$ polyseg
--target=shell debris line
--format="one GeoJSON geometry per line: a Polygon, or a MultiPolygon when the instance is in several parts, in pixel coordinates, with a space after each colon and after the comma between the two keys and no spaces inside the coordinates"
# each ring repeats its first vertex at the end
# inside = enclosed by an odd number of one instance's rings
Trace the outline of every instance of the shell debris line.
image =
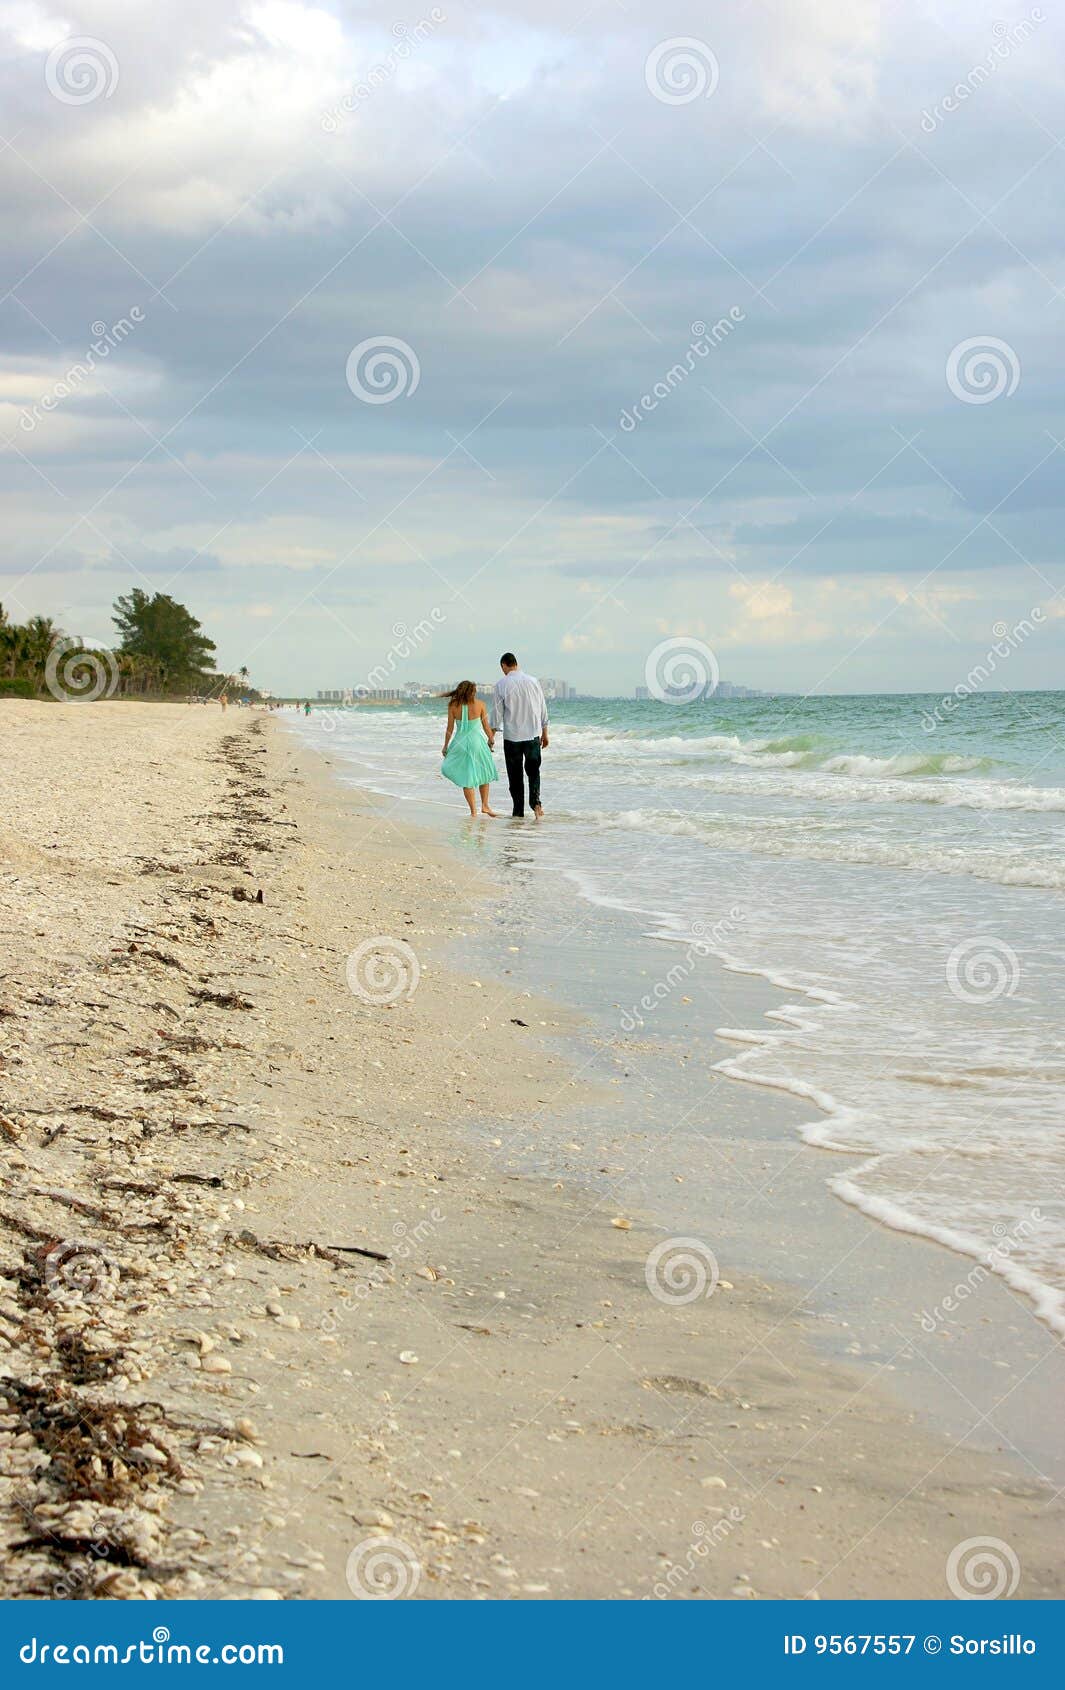
{"type": "MultiPolygon", "coordinates": [[[[130,746],[130,771],[140,790],[114,796],[116,813],[133,801],[160,816],[144,856],[145,818],[127,832],[103,791],[89,808],[73,800],[61,837],[39,841],[30,829],[1,833],[0,923],[5,958],[0,977],[0,1497],[1,1594],[49,1597],[143,1597],[193,1594],[204,1581],[201,1533],[172,1525],[171,1502],[202,1488],[203,1441],[249,1473],[264,1465],[223,1396],[238,1348],[222,1336],[189,1328],[209,1315],[213,1287],[236,1250],[233,1205],[271,1162],[270,1145],[225,1095],[235,1065],[250,1060],[259,1025],[250,981],[258,966],[261,884],[273,856],[297,848],[296,825],[262,783],[263,724],[250,715],[238,728],[189,749],[198,769],[177,771],[204,806],[174,830],[165,767],[132,767],[143,746],[130,746]],[[178,1357],[197,1368],[199,1407],[165,1381],[178,1357]]],[[[78,720],[94,706],[67,706],[78,720]]]]}

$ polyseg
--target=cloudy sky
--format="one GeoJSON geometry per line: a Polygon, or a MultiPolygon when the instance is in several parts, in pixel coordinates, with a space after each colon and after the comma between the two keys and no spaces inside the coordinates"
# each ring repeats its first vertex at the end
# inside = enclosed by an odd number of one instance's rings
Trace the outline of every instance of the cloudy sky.
{"type": "Polygon", "coordinates": [[[5,513],[0,599],[15,620],[42,611],[87,638],[108,639],[112,598],[136,583],[186,601],[217,641],[221,661],[282,692],[356,684],[384,664],[400,679],[489,675],[501,647],[514,644],[530,668],[597,692],[632,691],[655,644],[674,634],[707,641],[726,676],[755,686],[817,691],[943,690],[958,683],[1006,626],[1040,608],[1044,619],[1010,661],[1009,686],[1060,686],[1065,672],[1064,436],[1060,389],[1065,341],[1063,21],[1055,9],[973,1],[755,0],[720,7],[645,0],[298,4],[298,0],[8,1],[0,5],[2,235],[0,461],[5,513]]]}

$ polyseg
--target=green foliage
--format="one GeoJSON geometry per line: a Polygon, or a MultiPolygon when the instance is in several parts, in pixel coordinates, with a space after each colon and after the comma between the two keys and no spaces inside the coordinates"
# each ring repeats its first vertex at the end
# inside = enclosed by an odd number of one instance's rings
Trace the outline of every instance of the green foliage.
{"type": "MultiPolygon", "coordinates": [[[[187,694],[214,696],[227,689],[237,690],[233,678],[213,672],[214,644],[188,609],[163,593],[150,595],[138,588],[116,600],[113,616],[121,641],[115,650],[96,650],[95,670],[84,665],[84,674],[102,676],[98,691],[87,696],[130,698],[187,694]]],[[[0,604],[0,697],[49,697],[53,691],[56,661],[53,657],[53,681],[49,681],[45,666],[58,643],[63,647],[61,670],[64,677],[77,670],[78,652],[87,649],[67,637],[51,619],[38,616],[21,625],[12,623],[0,604]]],[[[246,684],[247,668],[240,670],[240,691],[252,697],[259,696],[246,684]]],[[[76,697],[79,689],[64,681],[61,696],[76,697]]]]}
{"type": "Polygon", "coordinates": [[[120,652],[147,660],[156,666],[161,678],[172,687],[179,690],[202,684],[208,673],[216,647],[188,610],[168,595],[157,593],[150,596],[138,587],[128,595],[115,600],[112,618],[121,637],[120,652]]]}

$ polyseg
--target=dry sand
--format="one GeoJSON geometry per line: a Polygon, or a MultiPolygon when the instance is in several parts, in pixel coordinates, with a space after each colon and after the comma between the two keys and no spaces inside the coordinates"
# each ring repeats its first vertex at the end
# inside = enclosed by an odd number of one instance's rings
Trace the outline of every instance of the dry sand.
{"type": "Polygon", "coordinates": [[[541,1039],[566,1017],[517,988],[456,978],[440,964],[450,934],[477,916],[446,853],[393,827],[371,800],[341,788],[274,718],[181,705],[12,703],[0,704],[0,1149],[0,1298],[2,1595],[340,1598],[372,1587],[422,1597],[928,1597],[948,1594],[947,1558],[958,1543],[989,1535],[1010,1545],[1022,1568],[1018,1597],[1060,1596],[1060,1502],[1012,1467],[924,1431],[861,1370],[824,1362],[807,1347],[793,1292],[742,1279],[684,1305],[665,1304],[648,1291],[644,1264],[661,1231],[605,1212],[579,1188],[502,1175],[493,1152],[534,1108],[572,1106],[573,1081],[541,1039]],[[382,936],[412,949],[371,951],[348,971],[351,953],[382,936]]]}

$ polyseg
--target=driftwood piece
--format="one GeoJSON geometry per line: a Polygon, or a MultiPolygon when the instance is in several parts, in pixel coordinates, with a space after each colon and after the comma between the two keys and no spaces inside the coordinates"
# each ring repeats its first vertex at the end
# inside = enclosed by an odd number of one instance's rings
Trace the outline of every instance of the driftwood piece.
{"type": "Polygon", "coordinates": [[[324,1260],[338,1267],[348,1267],[354,1265],[345,1261],[343,1256],[335,1252],[332,1248],[310,1241],[304,1243],[262,1240],[248,1229],[243,1229],[235,1236],[238,1242],[274,1260],[297,1261],[313,1258],[324,1260]]]}

